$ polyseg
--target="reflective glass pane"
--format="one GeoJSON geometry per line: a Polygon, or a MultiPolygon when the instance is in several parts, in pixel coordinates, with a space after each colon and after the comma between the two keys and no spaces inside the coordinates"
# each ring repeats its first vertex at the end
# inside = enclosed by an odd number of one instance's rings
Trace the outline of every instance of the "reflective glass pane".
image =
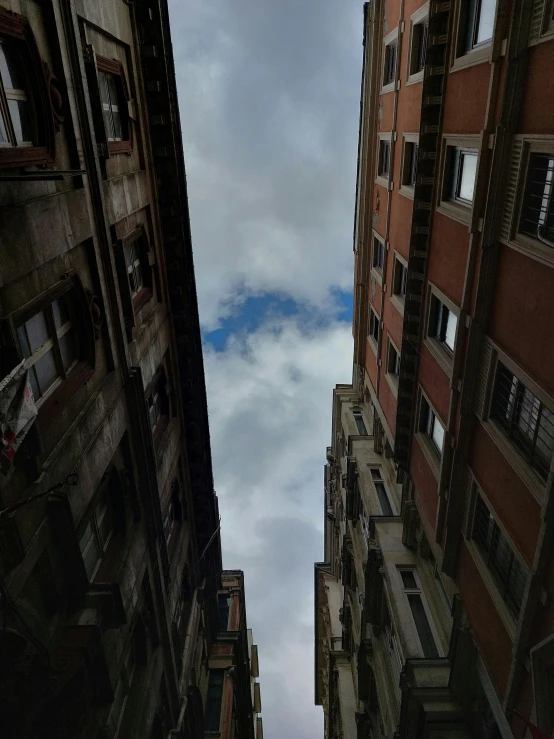
{"type": "Polygon", "coordinates": [[[413,571],[409,570],[401,570],[400,572],[404,588],[407,589],[419,589],[413,571]]]}
{"type": "Polygon", "coordinates": [[[0,114],[0,144],[8,142],[8,139],[6,127],[4,119],[1,113],[0,114]]]}
{"type": "Polygon", "coordinates": [[[30,110],[30,105],[28,101],[14,100],[8,100],[8,106],[15,134],[17,144],[28,142],[32,142],[32,132],[30,110]]]}
{"type": "Polygon", "coordinates": [[[54,320],[54,323],[57,329],[61,328],[65,324],[70,321],[70,316],[65,298],[61,298],[52,302],[52,308],[54,320]]]}
{"type": "Polygon", "coordinates": [[[117,106],[118,102],[118,97],[115,79],[113,75],[106,75],[107,87],[108,87],[109,97],[111,104],[117,106]]]}
{"type": "Polygon", "coordinates": [[[433,441],[439,450],[442,452],[444,441],[444,430],[442,426],[438,420],[434,417],[432,428],[432,437],[433,441]]]}
{"type": "Polygon", "coordinates": [[[476,39],[476,43],[479,44],[492,38],[496,5],[496,0],[481,0],[479,12],[476,39]]]}
{"type": "Polygon", "coordinates": [[[103,113],[104,124],[105,128],[106,136],[108,140],[113,140],[114,138],[111,114],[109,110],[104,110],[103,113]]]}
{"type": "Polygon", "coordinates": [[[465,153],[461,155],[460,160],[461,174],[459,184],[459,197],[465,200],[471,201],[473,200],[477,162],[477,155],[465,153]]]}
{"type": "Polygon", "coordinates": [[[47,351],[34,365],[41,393],[44,394],[52,385],[58,376],[58,373],[53,353],[52,351],[47,351]]]}
{"type": "Polygon", "coordinates": [[[122,132],[121,117],[120,113],[112,109],[112,116],[114,131],[114,137],[116,140],[122,138],[122,132]]]}
{"type": "Polygon", "coordinates": [[[77,357],[76,352],[76,345],[75,332],[72,328],[64,334],[59,340],[59,345],[64,369],[67,370],[75,361],[77,357]]]}
{"type": "Polygon", "coordinates": [[[409,594],[407,597],[412,613],[416,628],[421,644],[424,656],[428,658],[438,658],[439,655],[423,603],[420,595],[416,594],[409,594]]]}
{"type": "Polygon", "coordinates": [[[27,331],[27,335],[29,340],[31,353],[33,353],[46,342],[50,335],[45,315],[43,311],[41,311],[30,318],[25,325],[27,331]]]}
{"type": "Polygon", "coordinates": [[[135,275],[136,292],[138,292],[142,287],[143,283],[142,274],[142,270],[141,268],[140,263],[136,265],[134,269],[135,275]]]}
{"type": "Polygon", "coordinates": [[[106,74],[102,72],[98,72],[99,87],[99,91],[101,102],[109,105],[110,99],[109,100],[108,82],[108,78],[106,74]]]}
{"type": "Polygon", "coordinates": [[[453,352],[454,348],[455,341],[457,322],[457,318],[455,314],[448,310],[448,316],[446,324],[446,329],[444,342],[453,352]]]}
{"type": "Polygon", "coordinates": [[[17,55],[14,49],[14,45],[2,43],[0,46],[0,74],[5,88],[12,89],[24,89],[24,82],[20,73],[21,65],[21,59],[17,60],[17,55]]]}
{"type": "Polygon", "coordinates": [[[25,324],[17,328],[18,337],[20,344],[24,357],[30,357],[31,353],[28,342],[25,328],[25,324]]]}

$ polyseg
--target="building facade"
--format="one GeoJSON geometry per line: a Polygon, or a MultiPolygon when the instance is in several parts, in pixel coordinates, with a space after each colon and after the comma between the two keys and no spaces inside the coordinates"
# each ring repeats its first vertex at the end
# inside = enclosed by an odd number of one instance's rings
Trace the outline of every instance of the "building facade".
{"type": "Polygon", "coordinates": [[[224,570],[221,579],[221,586],[218,592],[218,622],[217,637],[211,647],[209,655],[209,683],[206,710],[206,739],[263,739],[263,732],[259,675],[258,648],[253,642],[251,629],[247,628],[244,582],[244,572],[236,570],[224,570]]]}
{"type": "Polygon", "coordinates": [[[332,438],[325,478],[325,561],[316,565],[316,701],[325,707],[327,736],[423,736],[434,730],[470,736],[525,737],[530,723],[550,736],[554,728],[552,670],[554,666],[553,547],[554,359],[550,315],[554,306],[554,109],[549,71],[554,57],[554,10],[551,2],[374,0],[364,6],[364,51],[354,237],[355,283],[353,383],[335,388],[332,438]]]}
{"type": "Polygon", "coordinates": [[[2,737],[121,737],[203,737],[211,646],[218,633],[218,590],[222,581],[218,506],[213,487],[206,397],[178,106],[166,0],[0,0],[0,361],[1,365],[0,418],[3,443],[0,458],[0,729],[2,737]]]}

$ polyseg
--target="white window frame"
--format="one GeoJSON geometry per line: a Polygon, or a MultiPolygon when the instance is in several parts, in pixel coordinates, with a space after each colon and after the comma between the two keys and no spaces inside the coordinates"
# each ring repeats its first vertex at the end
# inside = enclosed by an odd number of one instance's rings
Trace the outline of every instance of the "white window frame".
{"type": "Polygon", "coordinates": [[[400,48],[400,39],[399,28],[396,27],[384,38],[383,43],[382,61],[381,70],[381,89],[379,93],[384,94],[395,90],[398,77],[399,54],[400,48]],[[386,48],[394,43],[397,45],[396,60],[394,78],[392,82],[383,85],[384,72],[385,68],[386,48]]]}
{"type": "Polygon", "coordinates": [[[378,135],[376,159],[376,176],[375,181],[387,189],[392,189],[393,185],[391,168],[392,162],[392,154],[393,148],[392,132],[379,132],[378,135]],[[389,172],[387,176],[380,174],[379,175],[381,142],[384,141],[389,143],[389,172]]]}
{"type": "Polygon", "coordinates": [[[414,40],[415,30],[417,26],[428,25],[429,9],[429,2],[427,2],[416,11],[412,15],[410,19],[410,34],[406,84],[410,85],[422,82],[423,79],[424,69],[411,73],[414,66],[414,56],[419,53],[419,46],[414,45],[414,40]]]}
{"type": "Polygon", "coordinates": [[[427,308],[426,312],[427,314],[424,343],[449,378],[452,374],[453,360],[458,339],[460,320],[460,309],[432,283],[428,283],[427,308]],[[434,329],[431,324],[435,322],[435,312],[433,309],[435,300],[443,304],[456,318],[456,330],[453,349],[451,353],[432,333],[434,329]]]}
{"type": "Polygon", "coordinates": [[[464,136],[443,135],[441,149],[440,176],[440,185],[438,193],[437,211],[463,224],[467,225],[472,231],[475,227],[475,210],[474,206],[479,194],[479,176],[482,146],[482,136],[477,134],[464,136]],[[477,161],[473,197],[471,204],[450,198],[450,183],[452,175],[452,158],[455,151],[460,149],[469,149],[477,151],[477,161]]]}
{"type": "Polygon", "coordinates": [[[412,199],[414,198],[414,185],[413,185],[406,181],[409,177],[411,165],[411,158],[407,156],[409,147],[414,146],[419,147],[419,133],[403,133],[402,154],[401,173],[399,193],[412,199]]]}
{"type": "Polygon", "coordinates": [[[421,657],[425,658],[424,652],[413,614],[407,596],[411,594],[419,595],[423,606],[438,655],[438,659],[444,656],[442,644],[435,622],[433,614],[429,606],[416,566],[404,565],[397,565],[396,570],[399,583],[402,591],[405,607],[409,615],[412,631],[419,646],[421,657]],[[412,573],[416,582],[417,588],[406,588],[402,579],[401,572],[408,571],[412,573]]]}
{"type": "Polygon", "coordinates": [[[379,496],[377,492],[376,483],[382,483],[385,493],[386,498],[392,511],[392,515],[396,517],[396,503],[387,483],[383,471],[383,466],[377,463],[375,464],[370,463],[368,465],[371,483],[376,503],[376,510],[380,511],[381,515],[386,515],[383,510],[379,496]],[[380,477],[378,478],[374,477],[372,470],[378,470],[380,477]]]}
{"type": "Polygon", "coordinates": [[[447,427],[422,387],[420,385],[417,407],[417,431],[415,435],[435,477],[438,481],[440,477],[440,471],[445,448],[448,442],[447,427]],[[442,449],[441,452],[426,430],[420,430],[422,408],[422,399],[426,402],[437,423],[438,421],[444,432],[442,449]]]}
{"type": "Polygon", "coordinates": [[[521,142],[521,147],[513,150],[510,168],[516,170],[516,195],[512,207],[506,206],[503,219],[507,223],[508,235],[507,245],[516,250],[546,265],[554,266],[554,248],[547,245],[529,235],[519,232],[519,226],[526,184],[527,173],[530,157],[534,153],[554,153],[554,136],[542,136],[530,137],[516,136],[514,142],[521,142]]]}
{"type": "Polygon", "coordinates": [[[407,273],[408,267],[408,263],[406,259],[395,250],[393,258],[393,271],[391,283],[390,301],[402,316],[404,315],[405,297],[399,293],[395,292],[396,282],[398,278],[397,273],[397,262],[401,264],[405,268],[407,273]]]}
{"type": "Polygon", "coordinates": [[[381,320],[379,316],[373,306],[369,303],[368,330],[368,334],[367,339],[376,356],[378,351],[378,344],[381,339],[381,333],[382,329],[381,320]],[[372,312],[377,321],[378,329],[378,340],[375,340],[371,332],[371,318],[372,312]]]}
{"type": "Polygon", "coordinates": [[[385,378],[395,398],[397,397],[398,391],[398,375],[395,375],[390,372],[390,361],[392,350],[398,355],[398,363],[400,363],[400,357],[401,355],[399,350],[389,334],[387,334],[387,343],[386,366],[385,378]]]}
{"type": "Polygon", "coordinates": [[[380,285],[382,285],[384,269],[386,265],[388,252],[385,238],[376,231],[372,229],[371,258],[371,273],[380,285]],[[375,239],[383,246],[383,268],[381,269],[374,266],[375,252],[375,239]]]}
{"type": "Polygon", "coordinates": [[[451,51],[451,72],[479,64],[487,63],[491,62],[493,55],[493,50],[498,44],[498,9],[501,4],[500,0],[496,2],[494,25],[491,39],[483,42],[477,46],[467,51],[461,51],[462,42],[466,32],[463,15],[463,11],[467,6],[468,0],[455,0],[455,4],[453,8],[454,15],[453,40],[451,51]]]}

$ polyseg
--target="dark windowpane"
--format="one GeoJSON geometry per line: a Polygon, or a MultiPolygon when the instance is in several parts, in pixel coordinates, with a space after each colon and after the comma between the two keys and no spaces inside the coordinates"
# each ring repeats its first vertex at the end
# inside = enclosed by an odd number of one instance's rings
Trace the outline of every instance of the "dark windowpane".
{"type": "Polygon", "coordinates": [[[34,366],[39,386],[40,395],[43,395],[53,384],[58,377],[58,373],[53,353],[52,351],[48,351],[39,359],[35,362],[34,366]]]}
{"type": "Polygon", "coordinates": [[[31,351],[33,353],[44,344],[49,337],[49,331],[44,311],[41,311],[33,316],[25,323],[31,351]]]}
{"type": "Polygon", "coordinates": [[[367,431],[362,415],[359,413],[354,413],[354,419],[356,424],[357,430],[359,435],[365,436],[367,435],[367,431]]]}
{"type": "Polygon", "coordinates": [[[386,177],[389,175],[390,165],[390,148],[391,146],[389,141],[380,140],[379,149],[379,161],[378,174],[381,176],[386,177]]]}
{"type": "Polygon", "coordinates": [[[2,80],[5,89],[25,89],[24,81],[21,76],[21,65],[16,58],[13,47],[5,43],[0,43],[0,73],[2,80]]]}
{"type": "Polygon", "coordinates": [[[29,102],[24,100],[17,100],[9,99],[8,106],[17,144],[28,143],[32,143],[32,132],[30,106],[29,102]]]}
{"type": "Polygon", "coordinates": [[[220,727],[220,721],[224,674],[224,670],[210,670],[209,681],[206,701],[205,730],[217,732],[220,727]]]}
{"type": "Polygon", "coordinates": [[[68,370],[75,361],[76,359],[76,348],[75,333],[73,329],[71,329],[64,334],[59,340],[60,351],[64,370],[68,370]]]}
{"type": "Polygon", "coordinates": [[[421,597],[419,594],[407,594],[408,602],[410,606],[423,652],[425,658],[438,658],[439,655],[421,597]]]}
{"type": "Polygon", "coordinates": [[[424,69],[426,56],[428,29],[428,22],[415,25],[414,33],[418,35],[415,40],[417,44],[416,51],[415,68],[412,72],[418,72],[424,69]]]}
{"type": "Polygon", "coordinates": [[[58,329],[70,321],[70,317],[67,304],[65,298],[61,298],[52,302],[52,308],[55,327],[58,329]]]}
{"type": "Polygon", "coordinates": [[[383,76],[383,86],[393,82],[395,78],[397,54],[397,42],[395,41],[385,47],[384,71],[383,76]]]}
{"type": "Polygon", "coordinates": [[[383,480],[382,473],[380,469],[381,468],[371,468],[371,473],[373,481],[374,480],[383,480]]]}
{"type": "Polygon", "coordinates": [[[525,190],[519,226],[520,231],[540,240],[550,246],[554,246],[554,155],[545,153],[532,153],[529,158],[525,190]]]}
{"type": "Polygon", "coordinates": [[[404,589],[409,589],[418,590],[418,585],[415,576],[414,572],[411,570],[400,570],[401,577],[403,582],[404,589]]]}
{"type": "Polygon", "coordinates": [[[228,624],[230,605],[230,600],[229,596],[225,595],[218,595],[218,613],[219,631],[228,631],[228,624]]]}
{"type": "Polygon", "coordinates": [[[116,140],[121,140],[122,136],[121,114],[117,111],[112,108],[112,116],[114,136],[116,140]]]}
{"type": "Polygon", "coordinates": [[[381,509],[384,516],[393,516],[394,514],[383,482],[375,482],[374,484],[379,500],[381,509]]]}

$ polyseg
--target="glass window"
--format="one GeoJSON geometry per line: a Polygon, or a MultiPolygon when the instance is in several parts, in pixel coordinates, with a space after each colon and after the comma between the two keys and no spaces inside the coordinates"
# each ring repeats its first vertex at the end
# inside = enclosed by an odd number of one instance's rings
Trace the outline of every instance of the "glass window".
{"type": "Polygon", "coordinates": [[[508,437],[519,450],[530,465],[545,482],[547,478],[554,449],[554,413],[541,402],[521,381],[500,362],[498,362],[496,372],[491,404],[490,417],[498,422],[508,437]]]}
{"type": "Polygon", "coordinates": [[[525,188],[519,225],[519,231],[539,240],[548,246],[554,247],[554,155],[549,153],[531,153],[526,175],[525,188]]]}
{"type": "Polygon", "coordinates": [[[404,179],[403,184],[409,187],[414,187],[416,182],[418,150],[418,145],[414,142],[405,142],[404,163],[404,179]]]}
{"type": "Polygon", "coordinates": [[[385,247],[383,243],[378,239],[374,236],[373,243],[373,267],[379,271],[383,270],[384,263],[385,247]]]}
{"type": "Polygon", "coordinates": [[[55,389],[61,381],[65,379],[77,361],[78,353],[78,341],[70,306],[70,298],[66,295],[57,299],[18,325],[17,332],[22,353],[27,360],[31,385],[37,405],[55,389]]]}
{"type": "Polygon", "coordinates": [[[386,178],[389,176],[390,166],[390,161],[391,145],[390,141],[386,140],[380,140],[379,145],[378,175],[386,178]]]}
{"type": "Polygon", "coordinates": [[[467,52],[480,45],[488,42],[492,39],[496,7],[496,0],[470,0],[462,5],[462,10],[466,12],[465,21],[465,34],[463,51],[467,52]]]}
{"type": "Polygon", "coordinates": [[[358,411],[354,411],[353,414],[357,429],[359,435],[363,436],[367,436],[367,430],[363,418],[362,413],[358,411]]]}
{"type": "Polygon", "coordinates": [[[502,532],[481,496],[477,493],[472,535],[473,539],[477,545],[497,585],[506,604],[514,618],[518,617],[528,576],[528,569],[514,552],[511,544],[502,532]]]}
{"type": "Polygon", "coordinates": [[[105,553],[113,533],[113,514],[109,491],[107,490],[100,498],[86,527],[80,540],[80,548],[88,578],[92,580],[105,553]]]}
{"type": "Polygon", "coordinates": [[[436,659],[440,656],[430,623],[429,616],[423,599],[423,595],[414,569],[403,569],[399,571],[402,580],[405,596],[409,606],[422,649],[424,658],[436,659]]]}
{"type": "Polygon", "coordinates": [[[449,353],[453,353],[455,344],[457,325],[457,316],[451,311],[432,293],[431,300],[431,324],[429,334],[443,345],[447,349],[449,353]]]}
{"type": "Polygon", "coordinates": [[[383,86],[390,84],[395,80],[397,57],[398,45],[397,41],[394,41],[385,47],[384,67],[383,74],[383,86]]]}
{"type": "Polygon", "coordinates": [[[387,372],[394,377],[398,379],[400,367],[400,355],[389,340],[388,357],[387,368],[387,372]]]}
{"type": "Polygon", "coordinates": [[[379,319],[377,315],[374,310],[370,307],[369,333],[369,337],[378,343],[379,339],[379,329],[380,331],[379,323],[379,319]]]}
{"type": "Polygon", "coordinates": [[[412,52],[411,67],[410,74],[416,74],[424,69],[426,56],[428,31],[428,20],[413,25],[412,52]]]}
{"type": "Polygon", "coordinates": [[[6,147],[25,146],[33,146],[35,137],[33,108],[29,93],[29,85],[24,72],[24,66],[21,62],[21,53],[15,45],[0,39],[0,146],[6,147]]]}
{"type": "Polygon", "coordinates": [[[463,204],[469,205],[473,202],[478,156],[478,150],[449,147],[451,150],[451,180],[450,199],[457,201],[463,204]]]}
{"type": "Polygon", "coordinates": [[[205,731],[210,731],[215,732],[219,731],[220,726],[221,708],[224,678],[224,670],[218,669],[211,669],[210,672],[206,702],[205,725],[205,731]]]}
{"type": "Polygon", "coordinates": [[[106,137],[108,141],[121,141],[123,138],[123,133],[121,111],[121,105],[123,96],[119,89],[121,83],[118,75],[110,74],[102,71],[98,71],[100,97],[101,101],[106,137]]]}
{"type": "Polygon", "coordinates": [[[379,467],[370,468],[372,480],[380,505],[383,516],[394,516],[394,513],[386,487],[381,468],[379,467]]]}
{"type": "Polygon", "coordinates": [[[139,239],[136,239],[125,247],[125,257],[128,275],[129,285],[131,292],[131,296],[134,297],[138,294],[143,287],[143,279],[141,257],[140,252],[141,244],[139,239]]]}
{"type": "Polygon", "coordinates": [[[218,625],[219,631],[228,631],[228,625],[230,605],[230,597],[225,594],[218,594],[218,625]]]}
{"type": "Polygon", "coordinates": [[[399,296],[405,299],[407,282],[407,269],[401,261],[397,258],[395,258],[393,290],[394,294],[399,296]]]}
{"type": "Polygon", "coordinates": [[[419,428],[421,432],[425,434],[432,442],[438,454],[442,454],[445,433],[444,428],[427,401],[423,395],[421,397],[420,420],[419,428]]]}

